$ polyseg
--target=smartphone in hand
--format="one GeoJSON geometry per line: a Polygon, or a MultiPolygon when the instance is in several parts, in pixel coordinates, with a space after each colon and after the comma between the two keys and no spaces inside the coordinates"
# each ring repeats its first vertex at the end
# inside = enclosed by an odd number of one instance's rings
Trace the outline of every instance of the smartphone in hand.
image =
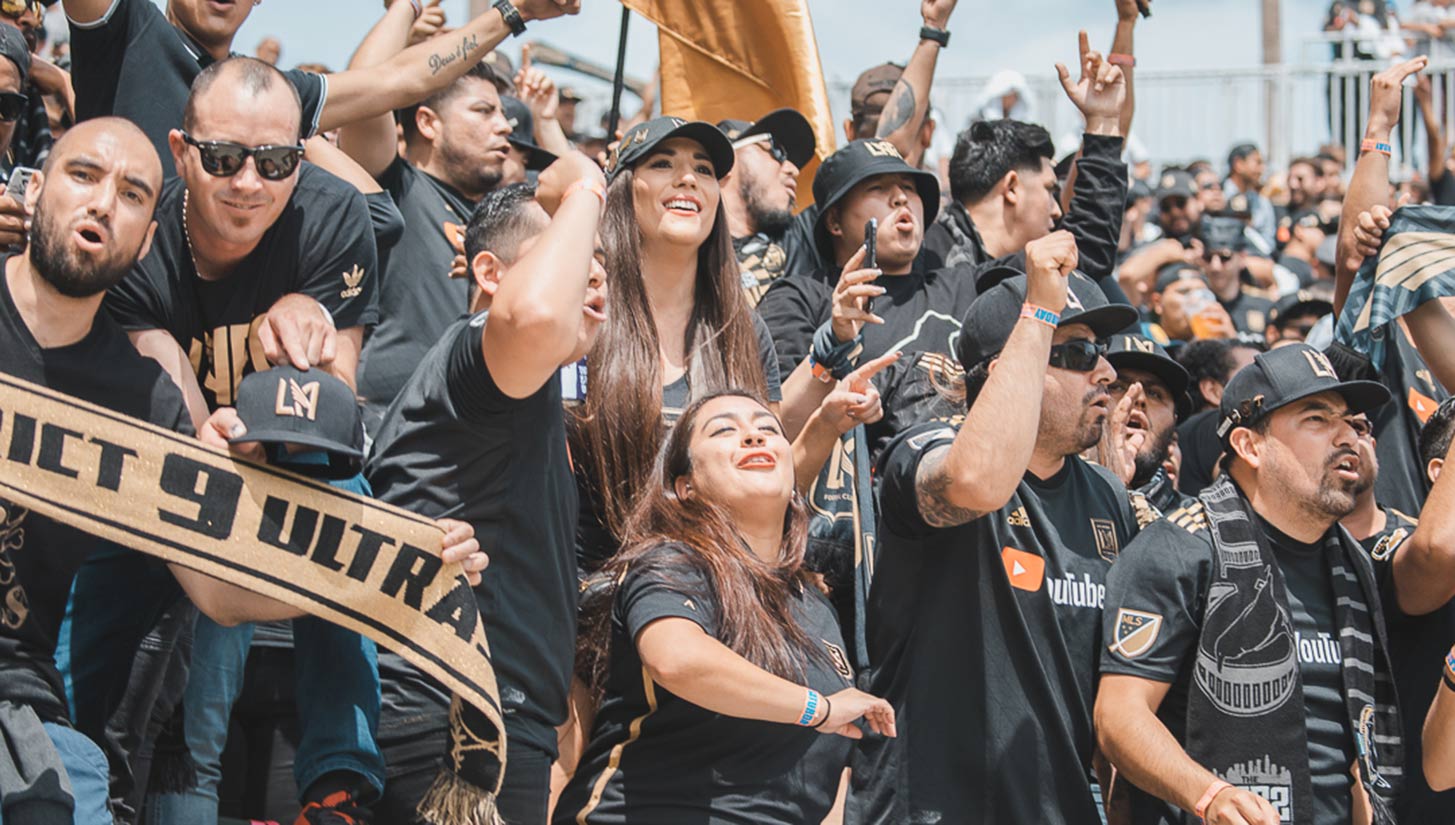
{"type": "Polygon", "coordinates": [[[866,252],[863,268],[868,269],[877,269],[877,234],[878,222],[877,218],[870,218],[866,223],[864,233],[865,233],[864,244],[866,252]]]}
{"type": "Polygon", "coordinates": [[[39,170],[24,166],[16,166],[12,171],[5,187],[5,194],[24,204],[26,195],[29,188],[39,170]]]}

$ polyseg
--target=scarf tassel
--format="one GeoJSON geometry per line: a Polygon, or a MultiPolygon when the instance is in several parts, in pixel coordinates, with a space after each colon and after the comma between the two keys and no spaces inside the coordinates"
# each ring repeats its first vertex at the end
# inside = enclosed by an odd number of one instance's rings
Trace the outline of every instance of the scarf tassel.
{"type": "Polygon", "coordinates": [[[431,825],[504,825],[497,808],[496,795],[461,779],[448,769],[443,769],[419,804],[417,811],[422,820],[431,825]]]}

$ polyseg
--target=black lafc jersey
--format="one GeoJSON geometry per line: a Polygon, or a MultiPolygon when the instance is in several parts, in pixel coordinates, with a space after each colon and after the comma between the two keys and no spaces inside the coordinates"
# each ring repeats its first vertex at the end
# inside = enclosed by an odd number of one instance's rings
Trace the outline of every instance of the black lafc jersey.
{"type": "MultiPolygon", "coordinates": [[[[1132,676],[1171,685],[1156,715],[1179,742],[1187,741],[1188,704],[1193,672],[1213,576],[1214,550],[1203,503],[1195,501],[1143,530],[1108,578],[1101,673],[1132,676]]],[[[1292,638],[1288,656],[1297,663],[1307,721],[1308,761],[1314,792],[1311,812],[1293,811],[1292,771],[1270,755],[1240,766],[1224,777],[1229,782],[1264,797],[1286,821],[1323,825],[1348,822],[1351,803],[1349,769],[1354,760],[1354,740],[1344,696],[1334,594],[1325,542],[1303,545],[1256,517],[1256,526],[1266,537],[1284,583],[1292,638]]],[[[1191,825],[1201,820],[1127,784],[1132,825],[1191,825]]],[[[1244,692],[1210,698],[1234,719],[1244,692]]],[[[1249,611],[1252,621],[1265,614],[1249,611]]]]}
{"type": "MultiPolygon", "coordinates": [[[[486,312],[452,325],[429,352],[385,415],[364,472],[379,499],[431,518],[454,518],[471,524],[482,547],[489,548],[490,563],[475,594],[489,635],[508,735],[553,755],[557,750],[555,727],[564,721],[575,637],[577,580],[572,536],[578,504],[567,446],[560,382],[553,377],[527,399],[510,398],[495,384],[481,351],[486,312]]],[[[435,706],[442,727],[449,695],[395,655],[381,655],[381,679],[407,682],[406,691],[425,695],[421,706],[386,696],[386,704],[402,707],[435,706]]]]}
{"type": "Polygon", "coordinates": [[[150,251],[130,274],[108,294],[105,306],[126,330],[166,329],[188,355],[210,409],[233,404],[238,386],[246,375],[269,367],[256,331],[262,318],[277,300],[293,292],[308,295],[326,307],[338,330],[373,323],[377,316],[377,250],[369,210],[363,195],[347,183],[312,164],[304,163],[293,195],[274,224],[266,231],[254,251],[221,280],[205,281],[198,277],[183,222],[185,188],[179,178],[166,182],[156,208],[157,231],[150,251]]]}
{"type": "MultiPolygon", "coordinates": [[[[102,549],[118,550],[117,545],[0,498],[0,700],[33,706],[43,720],[64,723],[69,717],[62,680],[53,661],[57,640],[75,575],[87,559],[102,549]]],[[[15,307],[4,272],[9,256],[0,256],[0,372],[87,400],[122,414],[191,436],[193,429],[179,390],[156,362],[140,355],[116,323],[101,311],[87,336],[72,345],[42,349],[15,307]]],[[[52,426],[18,428],[19,417],[7,412],[5,447],[8,461],[44,460],[52,426]]],[[[58,440],[65,451],[96,449],[96,439],[64,438],[58,440]]]]}
{"type": "MultiPolygon", "coordinates": [[[[843,768],[849,763],[852,740],[793,725],[738,718],[709,711],[678,697],[648,677],[633,640],[651,622],[668,617],[692,620],[712,638],[720,638],[720,605],[691,550],[669,543],[652,551],[627,573],[616,592],[611,619],[612,635],[606,693],[596,714],[592,736],[575,774],[556,807],[556,825],[681,825],[685,823],[760,825],[792,825],[821,822],[833,804],[843,768]]],[[[803,589],[791,603],[795,620],[817,650],[803,661],[805,684],[827,697],[854,684],[835,614],[825,597],[816,590],[803,589]]]]}
{"type": "Polygon", "coordinates": [[[1223,308],[1227,311],[1237,332],[1247,334],[1262,335],[1267,326],[1269,313],[1273,307],[1273,302],[1263,297],[1250,294],[1245,287],[1233,301],[1223,304],[1223,308]]]}
{"type": "Polygon", "coordinates": [[[1106,572],[1139,528],[1126,490],[1108,471],[1070,456],[1057,476],[1042,481],[1029,473],[1005,507],[966,524],[944,529],[929,526],[919,512],[914,479],[923,456],[952,444],[956,430],[940,423],[911,427],[890,444],[882,459],[878,561],[868,605],[869,692],[890,699],[898,715],[898,739],[863,742],[854,766],[849,820],[864,822],[1036,823],[1094,825],[1100,821],[1088,780],[1094,741],[1091,712],[1106,572]]]}
{"type": "Polygon", "coordinates": [[[394,199],[405,220],[405,234],[381,262],[380,322],[370,330],[361,358],[359,370],[359,392],[375,417],[381,415],[405,384],[424,355],[437,341],[447,327],[469,311],[470,280],[450,278],[451,265],[456,253],[463,254],[463,234],[476,204],[447,184],[422,171],[403,158],[397,158],[378,179],[394,199]]]}
{"type": "MultiPolygon", "coordinates": [[[[100,20],[83,25],[70,22],[71,40],[74,57],[72,65],[77,122],[111,114],[135,122],[151,141],[160,158],[167,178],[176,175],[167,136],[171,129],[180,128],[192,81],[215,60],[206,50],[169,21],[159,5],[149,0],[115,0],[100,20]]],[[[283,72],[299,93],[302,113],[300,139],[314,135],[327,97],[326,76],[295,69],[283,72]]]]}
{"type": "Polygon", "coordinates": [[[1419,460],[1418,437],[1424,423],[1450,394],[1433,376],[1427,364],[1407,335],[1396,321],[1383,328],[1386,341],[1384,364],[1377,365],[1377,379],[1389,389],[1393,397],[1391,401],[1369,415],[1373,426],[1380,471],[1376,480],[1376,499],[1380,504],[1414,514],[1421,510],[1430,490],[1423,462],[1419,460]]]}
{"type": "MultiPolygon", "coordinates": [[[[1403,720],[1406,766],[1422,765],[1422,733],[1424,720],[1437,691],[1444,689],[1439,678],[1445,655],[1455,637],[1455,604],[1447,604],[1424,616],[1407,616],[1399,608],[1392,569],[1394,560],[1418,526],[1415,518],[1395,508],[1384,506],[1386,521],[1383,531],[1360,541],[1360,545],[1369,553],[1381,587],[1381,600],[1389,634],[1390,654],[1403,720]]],[[[1437,793],[1430,789],[1422,770],[1410,769],[1405,772],[1398,808],[1401,823],[1448,822],[1455,814],[1455,790],[1437,793]]]]}

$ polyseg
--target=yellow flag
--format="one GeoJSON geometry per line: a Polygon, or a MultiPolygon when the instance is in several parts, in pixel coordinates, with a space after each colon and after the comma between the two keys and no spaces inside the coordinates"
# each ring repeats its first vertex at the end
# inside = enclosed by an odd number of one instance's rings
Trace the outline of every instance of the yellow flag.
{"type": "MultiPolygon", "coordinates": [[[[728,118],[751,121],[777,108],[793,107],[808,119],[815,133],[818,160],[834,152],[834,130],[827,93],[807,0],[622,0],[626,6],[659,26],[662,113],[715,123],[728,118]]],[[[799,205],[811,199],[811,181],[818,162],[810,161],[800,178],[799,205]]]]}

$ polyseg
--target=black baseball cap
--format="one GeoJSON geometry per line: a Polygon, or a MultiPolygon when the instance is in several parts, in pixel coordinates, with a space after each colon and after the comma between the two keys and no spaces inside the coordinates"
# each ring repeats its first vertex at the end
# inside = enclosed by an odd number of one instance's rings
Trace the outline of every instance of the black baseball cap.
{"type": "Polygon", "coordinates": [[[1246,249],[1245,222],[1239,218],[1222,215],[1204,215],[1200,221],[1198,236],[1207,252],[1215,252],[1229,250],[1235,252],[1246,249]]]}
{"type": "Polygon", "coordinates": [[[727,119],[718,122],[717,127],[734,143],[761,134],[770,135],[775,143],[784,150],[790,161],[801,169],[813,156],[816,146],[816,140],[810,123],[802,114],[792,108],[781,108],[764,115],[755,122],[727,119]]]}
{"type": "Polygon", "coordinates": [[[814,199],[821,208],[814,227],[815,245],[825,260],[833,262],[832,243],[827,227],[827,216],[830,210],[861,182],[874,176],[888,174],[904,174],[912,176],[923,205],[925,230],[932,224],[939,209],[940,191],[938,179],[934,174],[910,166],[891,142],[879,139],[860,139],[849,143],[825,159],[818,169],[813,184],[814,199]]]}
{"type": "Polygon", "coordinates": [[[663,141],[677,137],[688,138],[701,144],[713,163],[715,175],[720,180],[731,171],[735,160],[735,152],[729,139],[714,125],[701,121],[688,121],[677,117],[665,116],[649,120],[628,130],[612,154],[609,165],[608,180],[613,179],[622,169],[632,167],[663,141]]]}
{"type": "Polygon", "coordinates": [[[16,65],[19,74],[20,86],[23,90],[26,85],[31,66],[31,56],[23,34],[15,26],[5,25],[0,25],[0,56],[8,59],[16,65]]]}
{"type": "Polygon", "coordinates": [[[1182,169],[1172,169],[1164,172],[1158,182],[1156,193],[1157,202],[1169,197],[1182,197],[1191,199],[1197,197],[1198,191],[1194,176],[1182,169]]]}
{"type": "Polygon", "coordinates": [[[304,371],[291,366],[278,366],[268,370],[253,373],[244,378],[237,391],[236,412],[248,431],[242,436],[232,439],[230,443],[261,443],[265,445],[302,445],[326,452],[329,457],[329,477],[348,478],[358,473],[362,466],[364,437],[361,413],[354,392],[341,380],[319,369],[304,371]]]}
{"type": "Polygon", "coordinates": [[[1205,274],[1198,268],[1193,265],[1180,261],[1162,265],[1157,271],[1154,290],[1158,295],[1175,283],[1184,280],[1198,280],[1207,283],[1205,274]]]}
{"type": "Polygon", "coordinates": [[[528,171],[542,171],[557,160],[556,155],[540,147],[535,143],[533,131],[533,117],[527,105],[515,97],[507,95],[500,95],[503,111],[513,130],[508,139],[509,144],[527,155],[525,167],[528,171]]]}
{"type": "MultiPolygon", "coordinates": [[[[1026,300],[1027,275],[1021,274],[1001,281],[975,299],[965,314],[956,346],[956,355],[961,365],[967,369],[1001,352],[1019,320],[1022,307],[1026,300]]],[[[1129,305],[1110,303],[1098,285],[1080,272],[1073,272],[1069,278],[1068,301],[1061,313],[1059,325],[1084,324],[1090,327],[1098,339],[1104,339],[1130,326],[1139,320],[1137,311],[1129,305]]]]}
{"type": "Polygon", "coordinates": [[[1274,305],[1268,314],[1268,323],[1281,328],[1288,318],[1311,315],[1321,316],[1333,313],[1332,288],[1321,288],[1316,285],[1283,295],[1274,305]]]}
{"type": "Polygon", "coordinates": [[[1108,343],[1107,359],[1116,370],[1134,369],[1153,374],[1166,385],[1174,398],[1176,419],[1180,421],[1190,414],[1192,402],[1188,392],[1191,382],[1190,375],[1184,367],[1169,355],[1164,347],[1154,340],[1134,331],[1129,330],[1113,335],[1108,343]]]}
{"type": "Polygon", "coordinates": [[[1295,343],[1258,354],[1251,364],[1239,371],[1226,385],[1221,401],[1218,434],[1225,445],[1233,428],[1252,424],[1282,407],[1305,398],[1325,392],[1336,392],[1344,398],[1351,414],[1371,412],[1390,400],[1391,394],[1385,386],[1377,382],[1364,380],[1341,381],[1329,359],[1322,351],[1303,343],[1295,343]]]}

